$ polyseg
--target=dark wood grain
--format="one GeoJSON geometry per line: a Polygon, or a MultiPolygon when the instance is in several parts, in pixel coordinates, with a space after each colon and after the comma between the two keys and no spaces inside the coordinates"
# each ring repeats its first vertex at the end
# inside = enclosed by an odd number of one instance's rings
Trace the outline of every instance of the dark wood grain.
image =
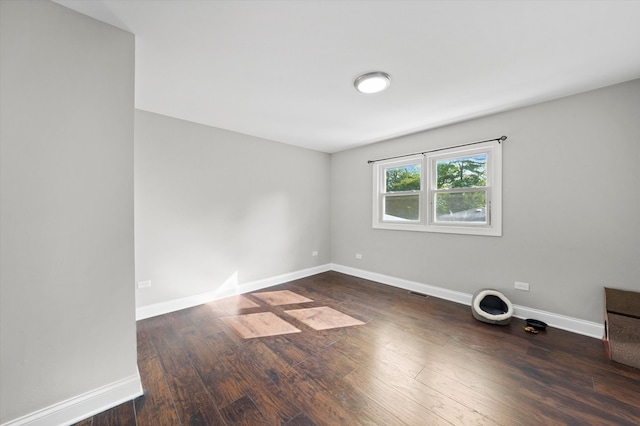
{"type": "Polygon", "coordinates": [[[142,358],[138,363],[140,373],[143,387],[145,394],[135,400],[135,407],[138,426],[154,425],[161,426],[172,426],[181,424],[176,410],[172,395],[166,382],[165,376],[160,362],[158,356],[142,358]]]}
{"type": "Polygon", "coordinates": [[[244,396],[239,399],[229,404],[220,411],[228,425],[229,424],[248,426],[268,425],[270,424],[264,417],[252,400],[248,396],[244,396]]]}
{"type": "Polygon", "coordinates": [[[81,426],[110,425],[281,425],[298,426],[321,425],[528,425],[555,424],[640,425],[640,370],[609,361],[601,341],[551,328],[535,336],[523,331],[524,321],[515,318],[509,326],[494,326],[474,320],[469,307],[334,272],[329,272],[273,287],[268,290],[288,290],[313,301],[272,307],[250,293],[244,297],[260,306],[256,307],[237,297],[138,322],[138,363],[146,395],[77,424],[81,426]],[[300,329],[300,333],[243,340],[220,317],[269,311],[300,329]],[[286,310],[327,306],[366,323],[362,325],[318,331],[286,314],[286,310]]]}
{"type": "Polygon", "coordinates": [[[133,402],[127,402],[97,415],[93,419],[93,426],[136,426],[136,421],[135,412],[133,402]]]}
{"type": "Polygon", "coordinates": [[[153,334],[152,339],[162,365],[174,402],[179,417],[183,424],[194,425],[225,425],[224,421],[220,415],[219,411],[198,374],[191,364],[187,353],[184,349],[184,341],[179,331],[183,328],[186,322],[183,313],[177,313],[173,315],[165,316],[164,320],[167,324],[162,334],[153,334]]]}

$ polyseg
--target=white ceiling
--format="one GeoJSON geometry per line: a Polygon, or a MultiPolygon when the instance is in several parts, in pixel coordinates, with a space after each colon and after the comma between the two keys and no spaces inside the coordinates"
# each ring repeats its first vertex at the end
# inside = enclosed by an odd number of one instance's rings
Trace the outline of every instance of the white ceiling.
{"type": "Polygon", "coordinates": [[[60,4],[136,34],[136,107],[148,111],[325,152],[333,152],[629,80],[640,77],[640,1],[336,1],[99,0],[55,0],[60,4]],[[355,91],[352,81],[361,73],[378,70],[390,73],[392,80],[389,90],[372,96],[355,91]]]}

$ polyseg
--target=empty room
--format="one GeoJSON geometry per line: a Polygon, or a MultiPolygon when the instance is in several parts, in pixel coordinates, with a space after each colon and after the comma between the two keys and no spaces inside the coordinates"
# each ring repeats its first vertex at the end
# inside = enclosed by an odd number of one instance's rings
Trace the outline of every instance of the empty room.
{"type": "Polygon", "coordinates": [[[640,1],[168,0],[0,0],[0,426],[115,425],[638,425],[640,419],[640,1]]]}

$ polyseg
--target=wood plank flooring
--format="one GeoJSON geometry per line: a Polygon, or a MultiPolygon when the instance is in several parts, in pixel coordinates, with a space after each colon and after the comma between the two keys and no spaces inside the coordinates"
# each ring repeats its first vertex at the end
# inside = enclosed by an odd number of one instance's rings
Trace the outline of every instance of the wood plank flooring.
{"type": "Polygon", "coordinates": [[[474,320],[469,307],[431,297],[424,297],[388,286],[334,272],[328,272],[268,289],[288,290],[313,302],[272,306],[250,294],[242,296],[259,307],[239,298],[208,304],[138,322],[138,363],[146,395],[77,424],[81,426],[120,425],[306,425],[640,425],[640,370],[608,361],[601,341],[551,328],[536,335],[523,332],[524,322],[515,318],[509,326],[494,326],[474,320]],[[298,333],[243,339],[219,318],[257,312],[271,312],[302,331],[298,333]],[[327,306],[366,324],[317,331],[283,311],[327,306]]]}

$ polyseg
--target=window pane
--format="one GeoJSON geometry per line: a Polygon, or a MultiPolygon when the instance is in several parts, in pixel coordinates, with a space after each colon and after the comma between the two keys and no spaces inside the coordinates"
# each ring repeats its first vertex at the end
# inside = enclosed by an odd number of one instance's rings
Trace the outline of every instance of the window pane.
{"type": "Polygon", "coordinates": [[[436,222],[449,222],[447,221],[486,223],[486,191],[475,191],[473,192],[451,193],[439,193],[435,195],[436,209],[436,222]]]}
{"type": "Polygon", "coordinates": [[[486,168],[487,162],[487,154],[485,153],[469,157],[463,157],[447,159],[436,161],[436,179],[437,189],[446,189],[487,186],[487,172],[486,168]]]}
{"type": "Polygon", "coordinates": [[[385,184],[386,192],[396,192],[403,191],[420,190],[421,186],[420,180],[421,174],[421,164],[412,164],[399,167],[385,169],[385,184]]]}
{"type": "Polygon", "coordinates": [[[410,220],[414,221],[419,220],[419,195],[404,195],[400,196],[387,196],[384,200],[384,220],[410,220]]]}

